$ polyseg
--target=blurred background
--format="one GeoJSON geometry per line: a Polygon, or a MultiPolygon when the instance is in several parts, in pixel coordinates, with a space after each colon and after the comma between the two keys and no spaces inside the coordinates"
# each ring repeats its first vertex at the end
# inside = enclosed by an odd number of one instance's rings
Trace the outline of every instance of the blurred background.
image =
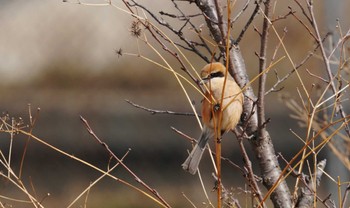
{"type": "MultiPolygon", "coordinates": [[[[154,115],[134,107],[127,103],[125,99],[153,109],[187,112],[191,112],[191,107],[173,76],[168,72],[140,58],[124,55],[120,57],[116,52],[121,49],[125,52],[142,54],[155,60],[160,60],[153,52],[130,36],[130,27],[132,20],[127,14],[111,6],[87,6],[62,2],[57,0],[0,1],[0,113],[9,115],[17,119],[22,118],[25,123],[29,124],[29,107],[36,120],[33,133],[45,141],[67,152],[85,160],[101,168],[107,169],[109,155],[87,132],[79,117],[80,115],[87,119],[96,134],[120,157],[130,148],[132,149],[124,161],[136,174],[157,191],[170,203],[175,207],[190,207],[182,192],[201,208],[204,197],[197,177],[190,175],[182,170],[181,165],[187,155],[187,150],[191,149],[191,144],[171,129],[172,126],[194,138],[199,137],[200,129],[195,118],[186,116],[154,115]]],[[[23,173],[23,181],[33,188],[36,196],[43,199],[43,205],[47,207],[66,207],[93,181],[101,174],[32,140],[28,144],[23,173]]],[[[290,112],[278,98],[281,94],[296,95],[296,78],[292,76],[283,85],[285,90],[270,95],[267,104],[267,116],[271,121],[268,126],[277,152],[282,152],[286,159],[290,159],[303,145],[288,129],[292,129],[303,136],[304,130],[289,116],[290,112]]],[[[156,207],[153,202],[135,191],[119,183],[106,178],[91,190],[88,199],[88,207],[156,207]]],[[[345,8],[349,8],[349,1],[337,1],[317,2],[316,9],[321,31],[325,33],[334,28],[338,17],[345,32],[349,27],[349,19],[345,8]]],[[[295,19],[275,24],[281,33],[286,26],[288,30],[285,42],[296,62],[300,62],[314,44],[300,24],[295,24],[295,19]]],[[[240,45],[251,76],[257,75],[258,60],[253,52],[260,50],[258,36],[251,27],[240,45]]],[[[240,197],[247,197],[241,189],[245,188],[242,182],[244,178],[238,170],[228,164],[224,164],[224,184],[240,197]]],[[[242,161],[236,140],[230,133],[224,141],[224,156],[241,166],[242,161]]],[[[19,165],[26,140],[26,136],[18,135],[14,142],[12,162],[15,171],[19,171],[19,165]]],[[[215,182],[211,176],[212,168],[207,154],[201,165],[203,170],[207,191],[211,192],[215,182]]],[[[18,198],[25,198],[7,181],[1,178],[0,195],[18,198]]],[[[141,2],[156,12],[161,10],[171,13],[177,13],[170,1],[158,6],[146,1],[141,2]]],[[[10,139],[8,134],[0,134],[1,151],[7,156],[10,139]]],[[[120,167],[113,172],[116,176],[136,184],[131,176],[120,167]]],[[[199,94],[186,85],[197,111],[201,98],[199,94]]],[[[336,174],[342,177],[343,181],[349,180],[348,172],[338,161],[336,174]]],[[[205,63],[197,57],[189,55],[193,65],[199,70],[205,63]]],[[[179,2],[180,7],[189,12],[198,13],[194,5],[179,2]]],[[[284,14],[290,1],[277,4],[278,14],[284,14]]],[[[280,68],[284,74],[292,69],[288,63],[281,63],[280,68]]],[[[310,60],[307,67],[317,68],[319,63],[310,60]]],[[[268,83],[270,87],[276,80],[271,72],[268,83]]],[[[174,58],[168,57],[176,70],[180,71],[174,58]]],[[[236,25],[240,28],[245,23],[247,15],[236,25]]],[[[84,198],[72,206],[78,207],[84,204],[84,198]]],[[[331,157],[326,154],[319,154],[320,159],[331,157]]],[[[277,42],[276,37],[271,37],[272,45],[277,42]]],[[[246,145],[254,164],[255,159],[246,145]]],[[[204,24],[203,20],[199,19],[197,24],[204,24]]],[[[334,187],[323,185],[326,190],[334,187]]],[[[210,192],[210,197],[215,198],[215,194],[210,192]]],[[[90,3],[99,3],[103,1],[90,1],[90,3]]],[[[246,2],[239,2],[238,8],[246,2]]],[[[123,4],[115,3],[124,9],[123,4]]],[[[325,184],[330,180],[325,177],[325,184]]],[[[327,165],[326,171],[331,171],[327,165]]]]}

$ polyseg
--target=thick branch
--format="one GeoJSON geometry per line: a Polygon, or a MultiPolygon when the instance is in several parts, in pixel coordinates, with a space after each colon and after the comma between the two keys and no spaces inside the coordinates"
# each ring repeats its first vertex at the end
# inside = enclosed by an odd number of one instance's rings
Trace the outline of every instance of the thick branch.
{"type": "MultiPolygon", "coordinates": [[[[203,13],[204,13],[205,17],[206,23],[215,41],[221,46],[222,46],[224,42],[223,41],[222,33],[219,27],[218,22],[219,21],[217,12],[216,11],[215,0],[196,0],[196,4],[203,13]]],[[[219,47],[222,53],[223,52],[225,51],[225,48],[223,47],[219,47]]],[[[224,35],[225,33],[226,29],[223,33],[224,35]]]]}
{"type": "Polygon", "coordinates": [[[306,188],[304,189],[302,189],[301,194],[296,205],[296,208],[306,208],[313,207],[315,201],[314,199],[314,195],[316,186],[318,186],[321,180],[321,176],[323,175],[323,171],[326,165],[326,160],[324,159],[317,164],[317,169],[315,173],[314,172],[314,177],[311,179],[309,181],[306,188]],[[316,181],[312,180],[315,179],[316,181]]]}

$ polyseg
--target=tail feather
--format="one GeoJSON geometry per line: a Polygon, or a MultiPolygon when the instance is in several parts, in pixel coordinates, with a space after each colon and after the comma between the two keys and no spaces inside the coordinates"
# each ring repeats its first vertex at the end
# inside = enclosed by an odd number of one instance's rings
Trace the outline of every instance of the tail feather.
{"type": "Polygon", "coordinates": [[[190,173],[194,175],[197,171],[199,164],[205,149],[206,145],[207,144],[209,139],[211,136],[211,132],[209,128],[204,127],[200,138],[197,143],[194,147],[190,154],[182,165],[182,168],[190,173]]]}

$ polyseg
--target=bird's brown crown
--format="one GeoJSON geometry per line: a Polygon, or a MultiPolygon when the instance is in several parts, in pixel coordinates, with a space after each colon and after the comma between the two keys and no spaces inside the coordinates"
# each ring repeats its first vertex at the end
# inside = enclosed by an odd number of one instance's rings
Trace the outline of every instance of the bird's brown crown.
{"type": "Polygon", "coordinates": [[[203,67],[201,71],[201,78],[204,80],[206,80],[217,77],[224,77],[226,72],[226,69],[224,65],[218,62],[212,62],[214,63],[210,63],[203,67]]]}

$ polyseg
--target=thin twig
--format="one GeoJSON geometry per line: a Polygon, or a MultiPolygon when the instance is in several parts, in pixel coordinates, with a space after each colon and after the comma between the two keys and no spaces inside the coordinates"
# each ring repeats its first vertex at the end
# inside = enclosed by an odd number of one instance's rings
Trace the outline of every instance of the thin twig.
{"type": "MultiPolygon", "coordinates": [[[[87,199],[88,194],[92,187],[96,184],[106,176],[118,166],[119,166],[119,163],[116,163],[113,167],[108,169],[109,170],[105,172],[107,173],[104,173],[98,178],[93,182],[90,183],[88,187],[77,196],[67,207],[68,208],[72,207],[75,203],[76,202],[87,192],[86,201],[87,199]]],[[[121,157],[122,162],[129,153],[131,149],[127,149],[129,150],[121,157]]]]}
{"type": "MultiPolygon", "coordinates": [[[[225,187],[221,182],[222,194],[222,198],[224,207],[228,207],[241,208],[241,206],[237,198],[235,198],[231,192],[225,188],[225,187]]],[[[212,177],[217,181],[218,179],[216,175],[217,174],[212,173],[212,177]]],[[[219,184],[215,184],[214,190],[215,189],[219,188],[216,186],[219,184]]]]}
{"type": "Polygon", "coordinates": [[[249,181],[249,183],[254,193],[253,196],[256,196],[260,202],[258,203],[262,205],[262,207],[266,207],[266,205],[263,200],[263,196],[259,187],[256,181],[255,175],[253,171],[252,164],[246,151],[243,143],[243,139],[242,138],[238,138],[238,141],[240,149],[242,153],[243,158],[248,175],[249,181]]]}
{"type": "MultiPolygon", "coordinates": [[[[142,9],[148,13],[157,23],[165,27],[171,31],[181,39],[188,47],[185,47],[179,44],[179,46],[183,47],[185,49],[193,52],[199,56],[201,58],[208,63],[209,61],[209,59],[198,50],[193,43],[193,41],[187,39],[181,31],[183,29],[177,30],[176,30],[167,22],[163,19],[158,18],[154,13],[144,6],[140,4],[134,0],[130,0],[134,3],[132,4],[128,3],[128,4],[130,7],[134,7],[136,6],[142,9]]],[[[182,18],[187,18],[187,20],[189,20],[190,16],[185,16],[183,13],[182,18]]],[[[205,47],[206,44],[202,38],[202,43],[205,47]]],[[[187,21],[181,28],[182,28],[189,22],[187,21]]],[[[193,28],[194,26],[194,24],[190,24],[192,25],[193,28]]],[[[160,13],[164,15],[166,13],[160,13]]],[[[204,48],[208,49],[210,48],[206,47],[204,48]]],[[[168,39],[164,39],[167,40],[168,42],[168,39]]]]}
{"type": "Polygon", "coordinates": [[[126,102],[135,107],[146,111],[151,113],[151,115],[160,114],[178,115],[185,116],[195,116],[195,114],[194,113],[184,112],[177,112],[166,110],[161,110],[151,109],[137,104],[129,100],[125,99],[126,102]]]}
{"type": "Polygon", "coordinates": [[[196,205],[188,198],[184,192],[182,192],[183,197],[190,203],[192,207],[196,208],[196,205]]]}
{"type": "MultiPolygon", "coordinates": [[[[33,117],[31,109],[31,105],[29,103],[28,105],[29,121],[29,132],[32,133],[36,122],[39,116],[40,108],[37,108],[36,114],[33,120],[33,117]]],[[[25,143],[21,159],[19,173],[19,178],[22,178],[23,168],[26,154],[30,139],[30,136],[28,136],[25,143]]]]}
{"type": "Polygon", "coordinates": [[[238,36],[235,42],[235,45],[238,45],[243,37],[245,33],[248,29],[248,28],[251,24],[258,13],[260,8],[260,3],[261,5],[262,0],[259,0],[259,2],[255,2],[256,5],[255,8],[252,13],[250,17],[246,23],[242,30],[238,36]]]}
{"type": "MultiPolygon", "coordinates": [[[[288,167],[288,171],[290,171],[292,176],[299,178],[303,183],[306,189],[313,194],[311,197],[314,195],[316,195],[317,199],[318,200],[323,204],[324,204],[325,207],[330,208],[330,207],[327,203],[327,202],[330,198],[331,194],[329,194],[329,196],[324,199],[321,199],[316,193],[312,186],[312,183],[315,181],[311,181],[309,176],[305,175],[304,173],[300,173],[300,174],[295,170],[283,156],[280,152],[279,155],[278,153],[279,157],[286,163],[288,167]]],[[[322,170],[318,169],[318,172],[316,171],[318,174],[322,174],[325,172],[322,170]]],[[[318,164],[322,165],[319,167],[323,167],[325,160],[323,160],[318,164]]],[[[318,178],[318,184],[320,181],[321,175],[315,175],[320,178],[318,178]]],[[[309,206],[307,207],[311,207],[313,206],[309,206]]],[[[303,192],[305,193],[304,189],[303,192]]],[[[301,199],[300,197],[299,199],[301,199]]]]}
{"type": "Polygon", "coordinates": [[[129,167],[125,165],[123,161],[116,156],[106,143],[101,140],[94,132],[90,126],[87,120],[81,116],[80,117],[81,121],[83,122],[88,132],[97,142],[101,144],[112,157],[117,160],[118,163],[129,173],[134,177],[135,181],[142,185],[144,187],[149,191],[154,194],[154,196],[162,202],[166,207],[170,207],[170,206],[160,195],[157,191],[149,186],[134,173],[129,167]]]}
{"type": "Polygon", "coordinates": [[[174,127],[171,127],[172,130],[188,140],[192,143],[195,144],[197,142],[196,139],[193,138],[182,132],[174,127]]]}
{"type": "MultiPolygon", "coordinates": [[[[331,84],[331,89],[333,93],[337,93],[337,89],[334,83],[333,78],[334,77],[331,70],[330,63],[330,62],[326,53],[326,51],[322,43],[322,40],[316,19],[314,13],[313,5],[313,1],[311,0],[309,1],[307,1],[307,6],[309,10],[311,18],[311,23],[316,33],[316,40],[320,46],[320,48],[322,56],[326,69],[326,70],[330,84],[331,84]]],[[[348,116],[347,115],[344,110],[342,104],[338,103],[336,104],[339,106],[337,106],[342,117],[342,118],[346,118],[348,116]]],[[[347,125],[346,120],[344,120],[345,128],[345,130],[348,136],[350,137],[350,128],[348,124],[347,125]]],[[[337,102],[335,99],[335,103],[337,102]]]]}
{"type": "Polygon", "coordinates": [[[250,2],[250,0],[246,0],[246,2],[242,9],[239,10],[238,14],[234,17],[230,23],[230,27],[233,27],[233,25],[238,19],[238,18],[242,16],[242,15],[246,10],[247,9],[250,2]]]}
{"type": "MultiPolygon", "coordinates": [[[[300,68],[312,57],[313,57],[316,52],[320,46],[318,43],[315,48],[307,54],[303,60],[298,64],[289,72],[284,76],[282,78],[278,78],[277,76],[277,80],[276,82],[266,93],[266,95],[272,92],[276,91],[277,87],[283,82],[289,78],[294,72],[300,68]]],[[[330,34],[328,32],[322,40],[322,42],[324,42],[330,34]]]]}
{"type": "Polygon", "coordinates": [[[278,16],[278,17],[272,19],[271,22],[273,23],[280,20],[285,19],[287,19],[287,17],[297,12],[295,11],[290,10],[287,14],[278,16]]]}
{"type": "Polygon", "coordinates": [[[181,58],[177,52],[171,50],[156,36],[155,32],[159,35],[165,39],[169,39],[165,37],[164,37],[163,33],[153,26],[145,25],[145,26],[148,30],[154,39],[160,44],[164,51],[168,52],[171,55],[179,62],[183,71],[188,74],[189,77],[198,85],[199,85],[199,82],[197,78],[189,71],[181,58]]]}
{"type": "Polygon", "coordinates": [[[327,85],[329,82],[329,81],[320,76],[315,74],[311,72],[306,68],[307,69],[305,69],[307,73],[311,76],[316,78],[323,82],[325,82],[327,85]]]}

